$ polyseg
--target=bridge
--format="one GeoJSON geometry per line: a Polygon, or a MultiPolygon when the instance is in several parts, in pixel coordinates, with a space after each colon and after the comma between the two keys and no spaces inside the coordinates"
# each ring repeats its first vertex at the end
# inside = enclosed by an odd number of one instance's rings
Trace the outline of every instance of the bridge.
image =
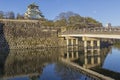
{"type": "Polygon", "coordinates": [[[84,45],[84,47],[87,47],[89,45],[92,47],[96,47],[94,46],[100,47],[101,38],[102,39],[120,39],[120,27],[111,28],[113,27],[107,28],[103,27],[101,28],[95,27],[97,28],[86,28],[74,30],[69,30],[64,32],[60,34],[59,33],[59,37],[63,37],[66,41],[67,44],[65,45],[77,45],[81,44],[81,42],[80,44],[81,40],[84,45]]]}

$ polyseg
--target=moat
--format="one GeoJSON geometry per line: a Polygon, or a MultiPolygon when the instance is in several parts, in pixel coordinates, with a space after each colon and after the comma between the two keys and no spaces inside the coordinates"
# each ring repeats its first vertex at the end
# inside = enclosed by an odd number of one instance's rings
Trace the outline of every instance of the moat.
{"type": "Polygon", "coordinates": [[[119,80],[120,78],[120,63],[119,65],[120,57],[120,48],[112,46],[110,47],[90,49],[85,49],[77,46],[73,47],[69,46],[71,47],[65,48],[58,48],[34,49],[26,50],[28,49],[22,50],[24,49],[18,50],[10,50],[8,54],[8,52],[1,52],[0,55],[0,79],[4,80],[8,79],[6,80],[94,80],[92,79],[98,80],[83,73],[79,70],[68,65],[64,63],[65,62],[60,60],[62,59],[72,62],[84,68],[92,70],[116,79],[117,80],[119,80]]]}

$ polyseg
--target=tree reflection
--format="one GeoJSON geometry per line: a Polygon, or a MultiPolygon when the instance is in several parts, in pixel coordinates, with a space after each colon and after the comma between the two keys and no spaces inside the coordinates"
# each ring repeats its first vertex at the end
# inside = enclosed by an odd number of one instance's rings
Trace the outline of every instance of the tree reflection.
{"type": "Polygon", "coordinates": [[[34,50],[16,50],[18,51],[14,50],[11,50],[4,64],[5,64],[4,68],[3,77],[7,77],[20,76],[29,75],[30,79],[35,80],[33,79],[37,80],[37,79],[42,72],[43,71],[43,67],[46,66],[47,63],[51,63],[58,60],[58,58],[59,54],[55,54],[57,53],[55,52],[59,50],[55,49],[49,49],[41,50],[38,49],[34,50]]]}

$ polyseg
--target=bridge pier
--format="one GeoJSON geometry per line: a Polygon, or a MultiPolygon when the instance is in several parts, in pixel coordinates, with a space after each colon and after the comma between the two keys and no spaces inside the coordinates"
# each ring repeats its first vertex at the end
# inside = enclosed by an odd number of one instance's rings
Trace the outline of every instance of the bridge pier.
{"type": "Polygon", "coordinates": [[[85,49],[87,46],[87,41],[85,39],[84,44],[85,49]]]}
{"type": "Polygon", "coordinates": [[[96,38],[85,37],[81,37],[83,38],[81,39],[78,37],[66,37],[66,45],[69,46],[77,46],[81,44],[86,48],[91,48],[100,47],[100,39],[96,38]],[[82,43],[80,43],[80,41],[84,42],[82,43]]]}
{"type": "Polygon", "coordinates": [[[76,45],[78,45],[78,38],[76,38],[76,45]]]}
{"type": "Polygon", "coordinates": [[[97,40],[97,47],[100,47],[100,40],[97,40]]]}
{"type": "Polygon", "coordinates": [[[69,39],[66,39],[67,43],[67,47],[69,44],[69,39]]]}
{"type": "Polygon", "coordinates": [[[82,36],[83,43],[84,41],[84,46],[85,48],[89,47],[93,48],[96,47],[100,47],[100,40],[95,38],[83,37],[82,36]],[[90,41],[90,45],[89,43],[90,41]],[[96,43],[95,44],[95,42],[96,42],[96,43]]]}
{"type": "Polygon", "coordinates": [[[72,45],[70,46],[77,45],[78,45],[78,38],[74,38],[72,37],[73,38],[70,37],[68,38],[66,38],[67,44],[67,46],[69,46],[72,45]]]}

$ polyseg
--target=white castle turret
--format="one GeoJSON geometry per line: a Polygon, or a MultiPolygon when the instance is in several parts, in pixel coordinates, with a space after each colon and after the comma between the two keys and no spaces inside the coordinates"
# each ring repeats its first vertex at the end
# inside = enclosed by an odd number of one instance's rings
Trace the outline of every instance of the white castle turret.
{"type": "Polygon", "coordinates": [[[35,3],[33,3],[29,5],[27,10],[24,16],[26,19],[40,19],[44,17],[39,9],[39,5],[38,7],[35,3]]]}

